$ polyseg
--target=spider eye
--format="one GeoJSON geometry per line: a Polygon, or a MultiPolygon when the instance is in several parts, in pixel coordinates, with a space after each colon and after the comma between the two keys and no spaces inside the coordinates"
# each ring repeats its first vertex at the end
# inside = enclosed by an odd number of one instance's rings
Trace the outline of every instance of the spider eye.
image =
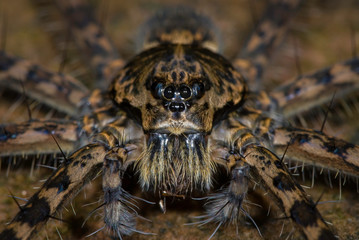
{"type": "Polygon", "coordinates": [[[196,98],[201,98],[204,94],[204,87],[203,83],[195,83],[192,88],[193,94],[196,98]]]}
{"type": "Polygon", "coordinates": [[[154,97],[158,99],[162,97],[163,85],[163,83],[159,82],[155,82],[157,83],[153,83],[151,87],[152,94],[154,97]]]}
{"type": "Polygon", "coordinates": [[[164,89],[163,94],[164,98],[167,100],[168,100],[172,99],[175,95],[175,88],[172,86],[168,86],[164,89]]]}
{"type": "Polygon", "coordinates": [[[191,90],[188,86],[182,85],[179,89],[180,95],[182,98],[186,100],[187,99],[191,97],[191,94],[192,96],[191,90]]]}

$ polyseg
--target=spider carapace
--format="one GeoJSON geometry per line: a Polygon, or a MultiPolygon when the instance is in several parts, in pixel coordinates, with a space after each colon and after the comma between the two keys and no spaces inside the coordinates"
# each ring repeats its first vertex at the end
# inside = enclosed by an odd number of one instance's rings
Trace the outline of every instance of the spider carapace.
{"type": "Polygon", "coordinates": [[[147,187],[155,187],[164,188],[175,192],[195,187],[209,189],[215,166],[215,162],[210,153],[214,144],[210,140],[213,129],[226,115],[240,106],[244,98],[245,84],[240,74],[221,56],[201,47],[200,42],[196,44],[180,44],[162,43],[140,54],[123,69],[112,85],[110,92],[116,104],[122,109],[126,109],[131,119],[137,119],[136,124],[142,128],[144,143],[142,157],[134,156],[137,161],[142,185],[147,187]]]}
{"type": "MultiPolygon", "coordinates": [[[[89,21],[80,14],[84,8],[68,11],[65,3],[65,13],[73,24],[72,28],[79,42],[90,49],[92,66],[98,70],[98,77],[111,77],[112,81],[107,90],[95,90],[90,94],[73,80],[50,74],[47,84],[57,86],[59,77],[64,86],[57,89],[59,96],[65,88],[68,92],[62,96],[63,110],[73,116],[74,120],[32,121],[23,125],[9,126],[3,125],[0,146],[4,151],[10,146],[27,147],[16,142],[16,138],[31,139],[31,146],[40,145],[41,141],[30,137],[40,131],[48,135],[55,134],[59,141],[70,143],[72,147],[80,141],[82,146],[68,157],[37,193],[21,208],[19,213],[0,235],[0,239],[27,239],[79,191],[82,186],[101,172],[104,195],[103,202],[105,224],[118,238],[136,232],[136,219],[138,215],[131,200],[140,198],[131,195],[123,184],[128,172],[137,173],[141,190],[161,196],[183,197],[204,196],[206,213],[198,224],[217,223],[211,239],[220,227],[228,223],[239,225],[241,218],[248,218],[260,230],[244,206],[248,190],[252,183],[261,185],[269,194],[287,217],[291,219],[307,239],[337,239],[321,216],[313,202],[291,175],[283,161],[274,152],[282,153],[289,144],[291,149],[286,155],[298,161],[307,161],[329,167],[337,166],[348,174],[359,175],[359,165],[355,156],[359,156],[359,147],[327,136],[321,132],[290,127],[279,114],[280,110],[306,103],[301,94],[311,97],[316,96],[309,89],[320,88],[326,101],[331,97],[330,88],[344,80],[336,74],[344,73],[354,76],[344,87],[357,89],[358,74],[355,70],[358,63],[356,59],[337,65],[334,72],[331,68],[322,70],[323,74],[308,76],[268,93],[257,91],[255,85],[268,56],[263,49],[271,48],[281,34],[288,16],[278,11],[278,16],[269,13],[248,44],[245,55],[249,60],[237,58],[232,64],[219,53],[218,43],[220,38],[210,20],[187,9],[168,10],[154,17],[142,28],[142,51],[125,65],[109,53],[111,46],[96,28],[94,21],[89,21]],[[84,97],[79,108],[73,105],[75,92],[84,97]],[[322,76],[326,76],[326,82],[317,80],[322,76]],[[218,174],[221,182],[213,184],[218,174]],[[82,112],[81,117],[76,116],[76,111],[82,112]],[[213,188],[219,185],[220,189],[213,188]]],[[[20,80],[25,84],[38,81],[39,69],[3,54],[1,62],[2,78],[20,80]],[[22,72],[31,71],[31,75],[12,74],[21,66],[22,72]]],[[[293,11],[298,3],[289,3],[271,4],[284,12],[293,11]]],[[[41,96],[51,106],[51,99],[46,94],[29,91],[29,96],[41,96]]],[[[36,149],[28,148],[29,153],[38,153],[36,149]]]]}

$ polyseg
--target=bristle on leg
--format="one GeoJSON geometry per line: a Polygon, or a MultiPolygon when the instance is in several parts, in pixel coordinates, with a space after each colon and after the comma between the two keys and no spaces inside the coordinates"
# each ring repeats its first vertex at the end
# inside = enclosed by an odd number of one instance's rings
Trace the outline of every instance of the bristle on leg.
{"type": "Polygon", "coordinates": [[[104,193],[104,220],[109,229],[115,233],[121,240],[121,235],[129,235],[133,233],[135,229],[137,211],[132,207],[136,207],[131,201],[131,196],[126,192],[122,189],[122,185],[123,161],[126,160],[127,154],[125,150],[121,148],[117,149],[113,149],[105,158],[104,163],[103,189],[104,193]]]}

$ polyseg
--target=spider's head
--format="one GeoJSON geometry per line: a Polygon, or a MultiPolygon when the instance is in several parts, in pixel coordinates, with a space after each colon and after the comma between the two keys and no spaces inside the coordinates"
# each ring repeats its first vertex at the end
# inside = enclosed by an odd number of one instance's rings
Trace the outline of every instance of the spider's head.
{"type": "Polygon", "coordinates": [[[145,132],[171,133],[177,135],[191,133],[207,133],[211,131],[214,124],[225,116],[225,114],[239,106],[243,99],[246,87],[242,77],[231,65],[228,61],[218,54],[214,53],[207,49],[192,45],[164,44],[142,52],[127,64],[114,81],[110,90],[114,101],[129,113],[134,119],[139,120],[145,132]]]}
{"type": "Polygon", "coordinates": [[[212,131],[212,127],[229,113],[239,107],[243,101],[246,88],[245,82],[240,73],[235,70],[228,61],[219,54],[212,52],[217,50],[216,39],[211,27],[204,18],[190,12],[176,11],[171,14],[166,14],[156,18],[149,24],[149,29],[145,34],[143,45],[145,50],[134,58],[122,69],[114,80],[110,88],[111,97],[120,108],[126,111],[129,117],[138,121],[141,125],[146,135],[146,146],[143,153],[136,163],[140,177],[141,186],[145,189],[158,188],[175,194],[182,193],[194,188],[210,189],[215,164],[210,155],[207,135],[212,131]]]}

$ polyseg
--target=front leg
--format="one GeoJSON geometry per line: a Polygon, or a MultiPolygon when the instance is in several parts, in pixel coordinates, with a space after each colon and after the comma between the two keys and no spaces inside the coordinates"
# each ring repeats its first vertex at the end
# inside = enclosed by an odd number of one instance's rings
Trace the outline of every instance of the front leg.
{"type": "Polygon", "coordinates": [[[120,118],[117,122],[110,124],[100,133],[95,137],[95,141],[102,143],[109,149],[104,159],[103,172],[103,180],[102,182],[104,194],[104,200],[103,204],[104,208],[104,222],[108,229],[118,236],[120,240],[122,235],[130,235],[134,232],[138,232],[136,229],[136,216],[138,215],[136,211],[136,205],[130,201],[134,198],[122,188],[122,182],[124,174],[128,166],[134,162],[142,152],[143,134],[140,128],[136,126],[136,124],[126,118],[120,118]]]}
{"type": "MultiPolygon", "coordinates": [[[[264,144],[251,134],[251,129],[241,123],[241,122],[230,117],[229,119],[224,121],[223,124],[212,133],[213,142],[217,145],[216,150],[213,152],[219,163],[230,169],[237,164],[239,160],[249,167],[248,179],[250,175],[257,182],[259,182],[275,201],[279,208],[281,208],[285,215],[291,219],[308,239],[336,239],[334,235],[330,230],[318,211],[315,204],[309,199],[304,191],[300,186],[292,177],[284,164],[278,157],[265,147],[264,144]],[[228,128],[223,132],[223,127],[228,128]]],[[[233,189],[229,189],[227,196],[233,195],[237,190],[233,189]]],[[[232,176],[231,183],[235,180],[232,176]]]]}
{"type": "Polygon", "coordinates": [[[130,205],[131,196],[122,188],[122,184],[123,174],[125,170],[124,164],[127,160],[128,150],[125,146],[112,149],[106,156],[104,161],[103,176],[104,206],[104,220],[107,227],[116,234],[121,240],[121,235],[130,235],[135,229],[135,219],[137,212],[130,205]]]}
{"type": "Polygon", "coordinates": [[[264,187],[275,201],[278,206],[282,209],[286,216],[292,219],[303,233],[307,239],[336,239],[336,238],[323,219],[312,200],[307,197],[307,195],[300,185],[293,179],[283,162],[273,153],[264,147],[256,146],[251,146],[246,149],[244,161],[251,166],[251,172],[256,180],[260,180],[264,187]]]}
{"type": "Polygon", "coordinates": [[[27,202],[25,206],[21,207],[19,212],[9,225],[6,226],[0,234],[0,239],[5,240],[21,240],[30,239],[39,228],[45,224],[49,218],[53,217],[63,206],[74,198],[81,188],[88,182],[95,177],[100,170],[106,153],[104,146],[97,144],[91,144],[81,148],[70,156],[62,167],[59,168],[45,183],[38,192],[33,195],[27,202]]]}
{"type": "Polygon", "coordinates": [[[110,124],[100,133],[93,138],[93,143],[85,146],[81,148],[66,159],[64,163],[45,183],[38,192],[34,194],[11,222],[0,234],[0,240],[10,240],[17,239],[22,240],[29,239],[50,218],[54,218],[57,212],[61,210],[64,205],[72,200],[82,188],[86,184],[99,174],[103,168],[104,174],[104,178],[103,182],[105,194],[105,222],[110,229],[115,230],[114,226],[126,226],[122,228],[120,227],[118,233],[127,234],[131,233],[134,229],[130,226],[124,225],[132,221],[122,218],[128,215],[119,216],[115,216],[116,213],[120,214],[127,213],[122,210],[128,208],[126,204],[122,205],[124,199],[128,196],[121,187],[121,177],[123,172],[138,156],[141,151],[141,142],[142,132],[136,124],[127,119],[119,118],[119,120],[110,124]]]}
{"type": "Polygon", "coordinates": [[[230,184],[221,191],[217,193],[212,194],[207,197],[207,202],[205,206],[207,215],[205,215],[206,219],[198,223],[203,224],[210,222],[217,222],[218,224],[217,228],[214,232],[210,238],[214,235],[219,227],[230,222],[238,227],[240,223],[241,213],[252,220],[255,225],[255,223],[246,211],[243,209],[242,204],[245,200],[248,189],[249,166],[243,162],[238,154],[234,154],[230,156],[231,160],[229,161],[232,167],[228,167],[230,170],[230,184]]]}

